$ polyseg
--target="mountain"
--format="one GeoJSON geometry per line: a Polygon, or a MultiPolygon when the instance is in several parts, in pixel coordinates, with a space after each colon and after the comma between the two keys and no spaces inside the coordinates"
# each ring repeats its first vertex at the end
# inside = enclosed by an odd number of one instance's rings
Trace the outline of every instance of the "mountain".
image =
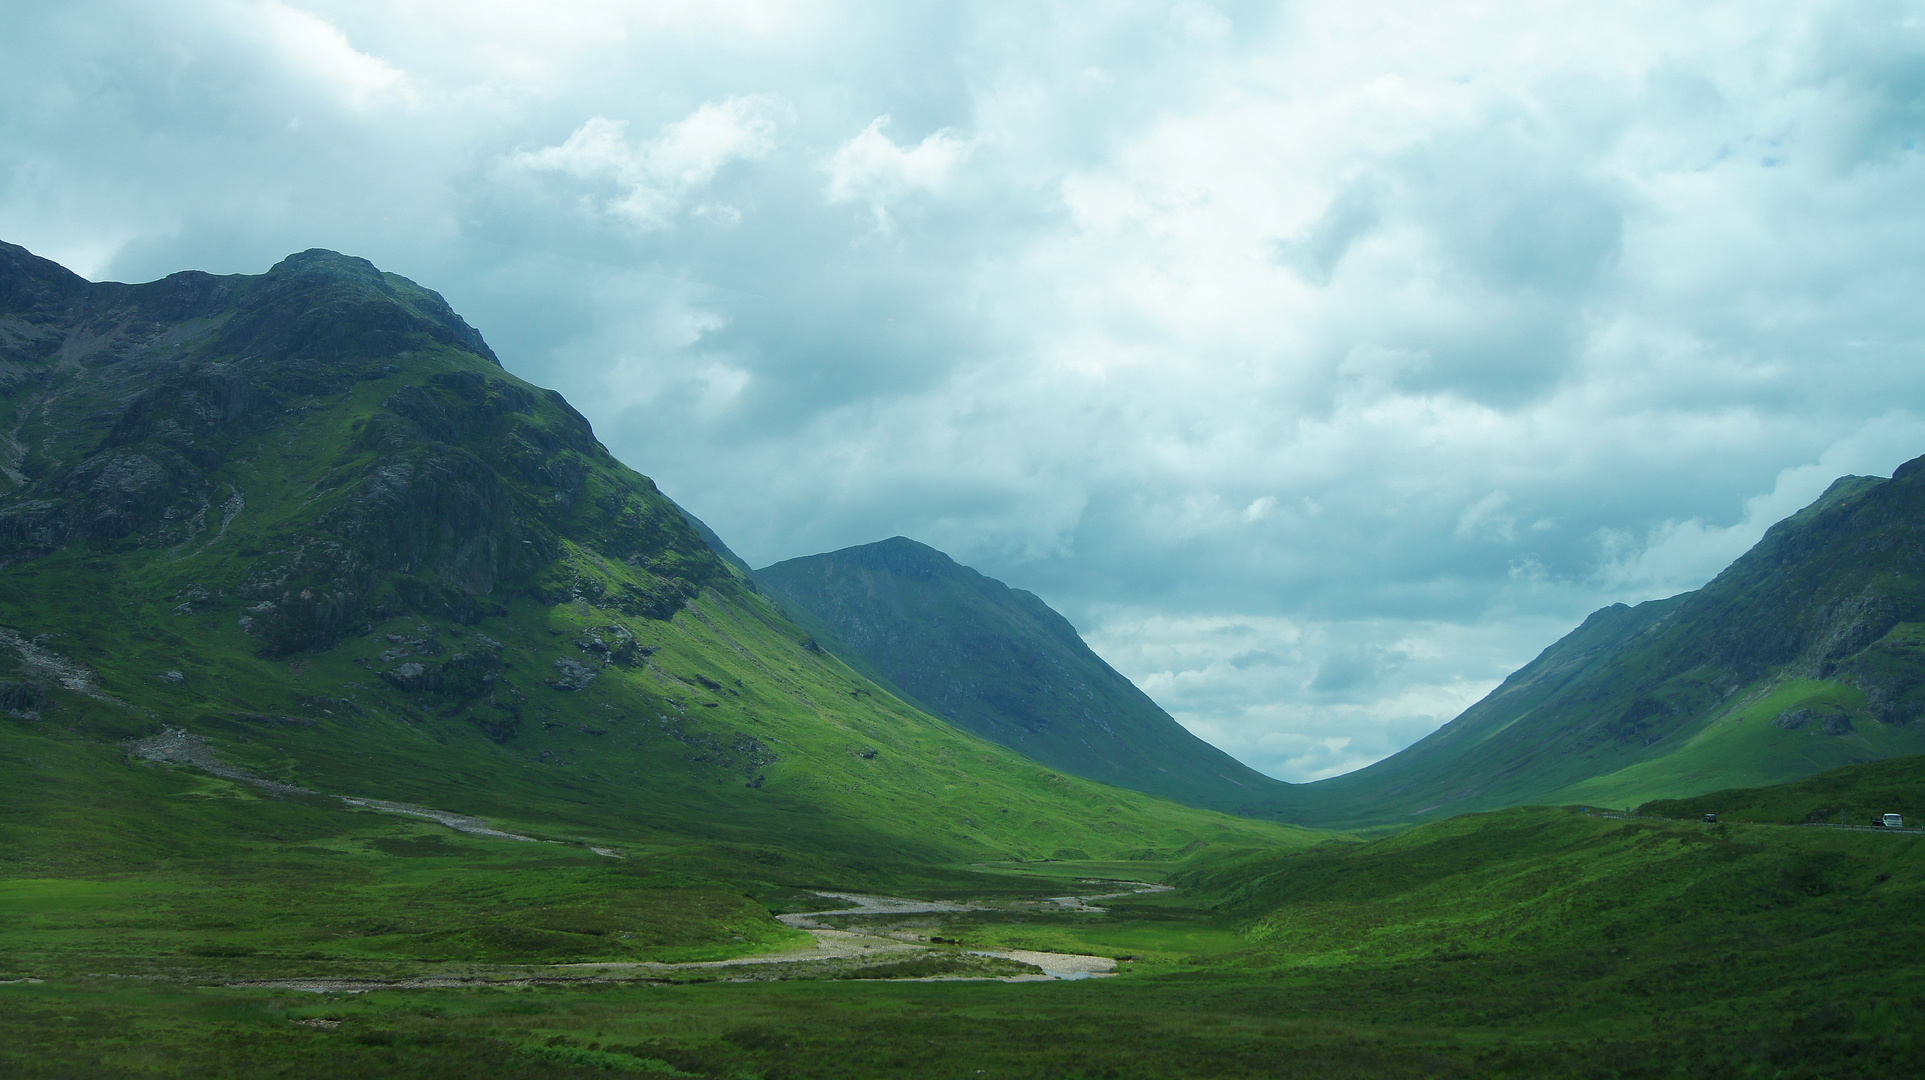
{"type": "Polygon", "coordinates": [[[786,609],[835,654],[922,708],[959,726],[1065,772],[1198,806],[1253,816],[1278,816],[1291,805],[1292,786],[1257,773],[1184,729],[1141,691],[1089,649],[1069,622],[1035,596],[960,565],[941,552],[906,538],[898,538],[782,562],[756,571],[755,578],[791,604],[786,609]]]}
{"type": "Polygon", "coordinates": [[[1533,803],[1623,806],[1788,781],[1847,764],[1925,752],[1925,469],[1924,457],[1901,466],[1891,478],[1844,476],[1808,507],[1772,527],[1758,544],[1702,589],[1665,599],[1601,609],[1445,727],[1385,760],[1343,776],[1295,786],[1260,777],[1193,737],[1086,648],[1069,624],[1032,595],[1003,585],[905,538],[779,563],[754,575],[822,645],[921,708],[1065,771],[1203,806],[1328,828],[1384,827],[1533,803]]]}
{"type": "MultiPolygon", "coordinates": [[[[739,914],[742,891],[885,881],[984,860],[1146,856],[1201,845],[1299,844],[1310,833],[1200,811],[1062,774],[916,710],[810,643],[653,483],[612,458],[562,396],[517,379],[439,295],[359,259],[317,249],[290,256],[261,276],[183,272],[148,284],[92,283],[13,245],[0,245],[0,783],[0,875],[55,882],[108,872],[153,874],[166,887],[227,888],[239,866],[378,894],[403,865],[413,821],[450,822],[484,863],[511,850],[603,866],[598,851],[627,852],[621,882],[661,871],[656,899],[687,892],[694,925],[722,942],[784,932],[763,909],[739,914]]],[[[426,928],[396,949],[508,949],[496,930],[437,938],[426,928]]],[[[540,949],[620,952],[613,939],[562,929],[540,949]]],[[[546,918],[498,896],[497,920],[546,918]]]]}
{"type": "MultiPolygon", "coordinates": [[[[437,295],[357,259],[310,250],[255,276],[178,275],[142,286],[91,282],[0,244],[0,991],[0,1074],[11,1076],[810,1077],[950,1075],[1278,1076],[1916,1076],[1925,1057],[1918,965],[1925,849],[1893,834],[1516,808],[1420,825],[1368,843],[1184,806],[1047,767],[925,712],[836,658],[758,590],[715,537],[604,450],[568,403],[511,375],[437,295]],[[1042,978],[1026,958],[1116,970],[1116,978],[1010,986],[983,978],[1042,978]],[[862,933],[797,929],[804,912],[862,933]]],[[[1609,734],[1614,700],[1673,702],[1643,732],[1691,745],[1684,705],[1778,720],[1774,737],[1825,747],[1911,730],[1915,466],[1890,481],[1854,480],[1759,545],[1770,558],[1668,605],[1604,612],[1492,707],[1540,703],[1509,726],[1557,736],[1549,711],[1591,708],[1609,734]]],[[[1771,822],[1836,807],[1912,811],[1917,759],[1716,798],[1721,809],[1771,822]]],[[[1503,729],[1444,764],[1470,774],[1511,750],[1503,729]]],[[[1735,761],[1756,741],[1710,744],[1735,761]]]]}
{"type": "Polygon", "coordinates": [[[1456,719],[1398,754],[1358,771],[1303,787],[1314,810],[1303,818],[1329,826],[1398,823],[1529,803],[1582,803],[1618,806],[1787,781],[1845,764],[1925,752],[1925,552],[1925,457],[1901,465],[1891,478],[1844,476],[1808,507],[1773,526],[1753,548],[1700,590],[1661,600],[1600,610],[1456,719]]]}

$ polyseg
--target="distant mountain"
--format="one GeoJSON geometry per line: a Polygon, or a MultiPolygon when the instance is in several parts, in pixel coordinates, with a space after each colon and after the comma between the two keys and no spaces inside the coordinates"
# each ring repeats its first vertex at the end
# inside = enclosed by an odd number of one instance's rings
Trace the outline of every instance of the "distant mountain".
{"type": "MultiPolygon", "coordinates": [[[[723,544],[608,452],[562,395],[518,380],[438,294],[360,259],[317,249],[290,256],[261,276],[185,272],[142,285],[90,282],[17,246],[0,246],[0,763],[60,761],[63,772],[9,771],[0,869],[68,867],[151,833],[151,821],[217,854],[241,826],[214,800],[170,802],[159,784],[128,782],[130,746],[228,791],[229,807],[301,790],[511,819],[523,830],[688,850],[722,844],[715,866],[809,883],[833,879],[855,859],[873,868],[1011,858],[1121,857],[1208,843],[1287,842],[1294,831],[1204,812],[1060,774],[908,706],[818,648],[753,587],[723,544]]],[[[312,835],[330,835],[360,811],[316,803],[312,835]]]]}
{"type": "Polygon", "coordinates": [[[905,538],[777,564],[755,575],[824,646],[931,712],[1058,768],[1191,803],[1336,829],[1387,826],[1534,803],[1625,806],[1789,781],[1848,764],[1925,752],[1925,457],[1882,477],[1842,477],[1813,504],[1772,527],[1761,541],[1704,588],[1667,599],[1601,609],[1449,724],[1397,754],[1354,773],[1298,786],[1259,779],[1185,732],[1085,647],[1068,624],[1034,597],[985,577],[905,538]]]}
{"type": "Polygon", "coordinates": [[[1257,773],[1184,729],[1153,701],[1089,649],[1069,622],[1034,595],[959,565],[942,552],[901,536],[879,542],[778,563],[755,572],[758,580],[789,603],[788,611],[828,649],[928,711],[1057,769],[1196,806],[1256,816],[1278,816],[1293,805],[1292,786],[1257,773]]]}
{"type": "Polygon", "coordinates": [[[1406,822],[1529,803],[1588,803],[1619,807],[1719,790],[1784,782],[1847,764],[1925,751],[1925,457],[1901,465],[1892,478],[1844,476],[1809,507],[1772,527],[1758,544],[1702,589],[1663,600],[1601,609],[1455,720],[1402,752],[1357,772],[1303,786],[1310,819],[1326,825],[1406,822]]]}

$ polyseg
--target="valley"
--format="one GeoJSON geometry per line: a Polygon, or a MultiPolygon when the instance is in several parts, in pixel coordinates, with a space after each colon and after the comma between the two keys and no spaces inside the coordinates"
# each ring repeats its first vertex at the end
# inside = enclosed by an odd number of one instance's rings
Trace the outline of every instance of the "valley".
{"type": "MultiPolygon", "coordinates": [[[[1890,989],[1916,984],[1925,837],[1527,809],[1461,818],[1369,843],[1343,842],[1282,857],[1253,854],[1138,866],[1172,887],[1103,897],[1100,912],[1054,902],[1063,886],[1112,870],[1103,864],[977,868],[979,886],[1009,874],[1001,893],[905,904],[861,896],[822,916],[819,895],[796,892],[781,923],[835,923],[856,929],[841,957],[793,962],[779,953],[680,963],[499,965],[353,980],[290,976],[269,957],[214,960],[134,979],[95,970],[0,986],[8,1046],[38,1048],[18,1075],[111,1075],[154,1062],[300,1070],[319,1061],[400,1075],[596,1075],[606,1071],[707,1076],[817,1076],[910,1069],[926,1075],[1248,1075],[1420,1076],[1771,1075],[1787,1061],[1823,1062],[1826,1076],[1897,1076],[1917,1062],[1918,997],[1890,989]],[[1100,956],[1116,973],[1067,982],[1017,968],[1042,954],[1100,956]],[[1006,969],[943,970],[924,957],[994,951],[1015,959],[1006,969]],[[61,1049],[46,1040],[57,1031],[86,1037],[61,1049]]],[[[3,909],[22,911],[20,894],[9,891],[3,909]]]]}
{"type": "Polygon", "coordinates": [[[1697,594],[1602,611],[1437,734],[1359,773],[1301,786],[1265,779],[1182,730],[1039,600],[902,539],[756,571],[604,447],[565,399],[517,378],[438,294],[351,256],[307,250],[258,275],[179,274],[143,285],[88,282],[17,247],[0,245],[0,411],[17,449],[0,491],[0,1069],[22,1078],[239,1076],[580,1077],[620,1072],[672,1076],[1893,1076],[1920,1065],[1925,837],[1825,827],[1879,809],[1925,815],[1917,536],[1925,470],[1845,480],[1697,594]]]}

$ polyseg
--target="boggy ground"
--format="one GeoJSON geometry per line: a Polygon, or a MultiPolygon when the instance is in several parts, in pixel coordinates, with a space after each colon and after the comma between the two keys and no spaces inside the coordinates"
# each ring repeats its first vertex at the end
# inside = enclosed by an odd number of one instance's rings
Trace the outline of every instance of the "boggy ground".
{"type": "Polygon", "coordinates": [[[621,1073],[714,1077],[1543,1077],[1880,1078],[1921,1074],[1925,1005],[1919,889],[1925,874],[1925,838],[1804,829],[1605,819],[1572,811],[1528,809],[1437,824],[1371,844],[1337,844],[1293,856],[1232,855],[1177,864],[1051,864],[968,868],[990,885],[1002,874],[1022,887],[906,905],[843,897],[842,914],[823,915],[822,897],[799,889],[768,905],[798,923],[838,923],[879,944],[956,955],[1025,947],[1115,960],[1115,977],[1074,981],[926,981],[882,954],[858,969],[801,978],[753,978],[755,962],[656,967],[670,976],[558,980],[559,965],[487,968],[493,982],[325,993],[236,984],[203,958],[203,973],[129,978],[73,973],[0,986],[0,1073],[10,1078],[139,1076],[603,1077],[621,1073]],[[1177,887],[1064,905],[1082,881],[1122,878],[1125,868],[1177,887]]]}
{"type": "Polygon", "coordinates": [[[626,1073],[715,1077],[1333,1077],[1916,1076],[1916,1004],[1903,1001],[1874,1028],[1848,1004],[1790,991],[1766,1009],[1722,1016],[1668,994],[1641,1004],[1613,992],[1590,1000],[1566,955],[1535,963],[1433,962],[1265,972],[1236,967],[1125,974],[1105,981],[1006,983],[831,981],[497,987],[324,994],[100,978],[0,987],[0,1062],[9,1078],[225,1076],[586,1077],[626,1073]]]}

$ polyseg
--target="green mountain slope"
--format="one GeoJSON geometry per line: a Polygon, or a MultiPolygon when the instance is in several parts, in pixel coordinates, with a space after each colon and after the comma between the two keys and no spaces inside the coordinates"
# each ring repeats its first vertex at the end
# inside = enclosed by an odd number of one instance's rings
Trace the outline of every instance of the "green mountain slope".
{"type": "MultiPolygon", "coordinates": [[[[106,872],[184,874],[214,890],[241,866],[282,866],[287,875],[370,890],[411,862],[369,849],[375,839],[408,840],[421,818],[377,813],[386,802],[485,818],[495,830],[563,844],[553,848],[476,832],[454,838],[481,862],[536,851],[610,871],[589,847],[616,848],[697,890],[863,881],[985,859],[1145,856],[1200,846],[1304,843],[1302,831],[1217,815],[1066,776],[920,712],[815,648],[644,478],[612,459],[568,403],[505,372],[478,336],[433,293],[356,258],[306,251],[255,277],[182,273],[148,285],[91,284],[14,246],[0,246],[0,429],[8,433],[0,521],[0,750],[9,798],[0,810],[0,874],[71,881],[106,872]]],[[[585,932],[572,947],[592,952],[608,942],[585,932]]],[[[730,939],[718,914],[698,933],[730,939]]]]}
{"type": "Polygon", "coordinates": [[[1762,996],[1785,989],[1763,969],[1825,971],[1853,966],[1826,952],[1849,942],[1867,975],[1901,955],[1915,971],[1917,951],[1865,928],[1898,933],[1916,943],[1925,928],[1910,915],[1925,897],[1925,847],[1909,836],[1757,825],[1705,828],[1696,823],[1612,819],[1565,809],[1515,808],[1432,823],[1363,845],[1332,845],[1306,852],[1227,859],[1173,879],[1238,922],[1243,935],[1271,959],[1304,966],[1437,959],[1452,961],[1534,955],[1539,968],[1553,967],[1553,957],[1584,954],[1595,993],[1614,983],[1661,980],[1667,969],[1700,967],[1708,957],[1726,954],[1727,973],[1700,972],[1762,996]]]}
{"type": "Polygon", "coordinates": [[[823,645],[934,714],[1057,769],[1198,806],[1255,816],[1277,816],[1292,802],[1291,786],[1258,773],[1191,734],[1087,647],[1070,623],[1031,593],[1010,588],[920,543],[900,538],[787,561],[756,571],[755,578],[790,602],[789,612],[818,635],[823,645]]]}
{"type": "Polygon", "coordinates": [[[1925,756],[1910,756],[1839,767],[1790,783],[1753,788],[1723,790],[1685,799],[1652,801],[1638,808],[1639,814],[1695,820],[1713,813],[1722,820],[1783,824],[1836,824],[1865,826],[1881,814],[1899,813],[1908,828],[1925,827],[1925,756]]]}
{"type": "Polygon", "coordinates": [[[1899,467],[1893,478],[1845,477],[1801,512],[1773,526],[1756,546],[1700,590],[1664,600],[1601,610],[1451,723],[1398,754],[1357,772],[1308,785],[1302,791],[1316,809],[1303,818],[1325,824],[1393,823],[1536,802],[1626,806],[1649,800],[1789,780],[1848,763],[1925,752],[1925,557],[1925,458],[1899,467]]]}
{"type": "MultiPolygon", "coordinates": [[[[1365,844],[1331,845],[1292,854],[1230,856],[1173,878],[1194,904],[1205,904],[1234,925],[1251,950],[1241,960],[1326,984],[1334,995],[1348,981],[1362,995],[1382,994],[1376,1011],[1422,1025],[1512,1024],[1532,1015],[1566,1025],[1656,1021],[1650,1038],[1676,1046],[1678,1031],[1754,1030],[1754,1043],[1735,1039],[1694,1068],[1608,1063],[1585,1075],[1788,1075],[1794,1037],[1771,1065],[1750,1049],[1771,1028],[1803,1038],[1851,1030],[1859,1039],[1915,1031],[1925,926],[1916,916],[1925,900],[1925,845],[1917,837],[1856,830],[1615,818],[1564,808],[1523,807],[1432,822],[1365,844]]],[[[1810,1075],[1905,1075],[1913,1070],[1865,1061],[1849,1069],[1842,1057],[1810,1075]]]]}

